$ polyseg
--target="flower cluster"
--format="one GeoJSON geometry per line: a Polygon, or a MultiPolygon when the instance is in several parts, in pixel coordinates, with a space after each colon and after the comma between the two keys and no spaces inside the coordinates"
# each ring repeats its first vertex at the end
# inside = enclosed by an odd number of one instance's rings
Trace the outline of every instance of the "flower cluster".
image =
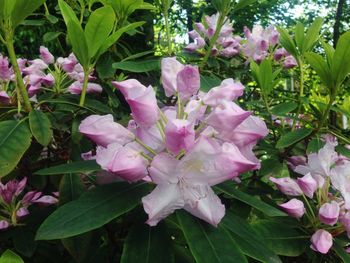
{"type": "Polygon", "coordinates": [[[26,186],[27,182],[27,178],[25,178],[20,181],[14,180],[8,181],[5,185],[0,182],[0,230],[6,229],[12,225],[18,225],[19,220],[20,221],[29,214],[28,207],[33,204],[49,205],[57,203],[57,193],[55,193],[56,197],[48,195],[43,195],[42,192],[36,191],[30,191],[23,195],[23,192],[26,186]]]}
{"type": "MultiPolygon", "coordinates": [[[[66,91],[72,94],[80,94],[82,90],[84,75],[83,67],[78,62],[74,54],[70,54],[67,58],[60,57],[55,60],[54,56],[49,51],[46,47],[40,46],[40,58],[29,60],[22,58],[17,59],[18,66],[22,74],[23,80],[27,90],[29,97],[32,97],[38,93],[42,89],[56,89],[60,90],[63,82],[68,75],[70,84],[66,91]]],[[[13,68],[10,64],[8,58],[0,55],[0,104],[10,104],[11,100],[10,82],[16,82],[16,77],[13,68]]],[[[97,84],[88,82],[87,93],[102,93],[102,87],[97,84]]],[[[89,76],[89,81],[94,80],[94,76],[89,76]]]]}
{"type": "Polygon", "coordinates": [[[176,101],[176,105],[159,107],[154,89],[150,86],[146,87],[134,79],[112,83],[124,96],[131,109],[132,117],[127,128],[113,121],[113,117],[109,115],[102,116],[92,115],[83,120],[79,128],[80,132],[97,144],[95,159],[102,169],[109,173],[109,181],[122,179],[131,182],[143,180],[156,184],[156,188],[148,195],[142,199],[143,207],[149,217],[147,223],[153,226],[177,209],[183,209],[215,226],[219,223],[225,213],[225,208],[211,187],[215,185],[238,177],[241,173],[260,168],[260,163],[253,153],[253,148],[259,139],[267,135],[268,131],[264,122],[259,118],[244,110],[233,101],[243,94],[244,88],[242,84],[231,79],[224,80],[221,85],[213,88],[207,93],[200,92],[200,75],[197,67],[189,65],[183,65],[174,58],[164,58],[162,62],[162,82],[166,95],[176,101]]]}
{"type": "MultiPolygon", "coordinates": [[[[205,16],[205,24],[201,23],[195,23],[195,30],[193,30],[188,33],[190,38],[194,41],[185,47],[186,51],[193,52],[203,49],[205,46],[207,40],[210,44],[211,39],[214,35],[218,24],[219,15],[218,13],[211,16],[205,16]]],[[[213,56],[219,55],[221,56],[230,58],[238,54],[240,50],[241,44],[240,46],[241,37],[232,34],[233,30],[232,26],[228,20],[228,18],[225,18],[226,22],[221,29],[217,40],[211,51],[213,56]]]]}
{"type": "Polygon", "coordinates": [[[332,235],[337,235],[345,231],[350,235],[350,159],[338,154],[335,150],[337,143],[336,139],[327,135],[324,147],[316,153],[311,153],[306,158],[302,156],[294,156],[289,159],[290,166],[295,172],[304,176],[293,179],[289,177],[279,178],[270,178],[281,192],[291,197],[302,196],[304,201],[294,198],[279,206],[291,216],[299,219],[306,215],[307,219],[312,226],[313,231],[316,230],[312,236],[311,241],[311,248],[321,253],[326,254],[333,245],[332,235]]]}

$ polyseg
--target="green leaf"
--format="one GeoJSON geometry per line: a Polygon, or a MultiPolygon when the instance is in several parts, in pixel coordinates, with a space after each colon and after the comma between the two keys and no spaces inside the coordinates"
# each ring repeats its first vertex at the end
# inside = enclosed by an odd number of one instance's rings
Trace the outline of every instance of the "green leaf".
{"type": "Polygon", "coordinates": [[[52,41],[56,39],[62,34],[64,33],[61,32],[48,32],[44,34],[43,39],[44,42],[48,42],[52,41]]]}
{"type": "Polygon", "coordinates": [[[110,47],[117,42],[117,41],[124,33],[132,30],[143,25],[146,22],[141,21],[139,22],[135,22],[130,24],[126,26],[121,28],[107,38],[104,42],[99,51],[97,56],[98,56],[103,53],[110,47]]]}
{"type": "Polygon", "coordinates": [[[207,92],[212,88],[220,85],[222,81],[222,80],[217,77],[214,75],[208,76],[200,75],[200,81],[201,87],[200,89],[205,92],[207,92]]]}
{"type": "Polygon", "coordinates": [[[255,0],[239,0],[237,4],[234,6],[233,10],[236,11],[237,11],[246,7],[249,5],[253,4],[253,3],[257,1],[255,0]]]}
{"type": "Polygon", "coordinates": [[[276,145],[276,148],[281,149],[285,148],[297,143],[305,138],[310,135],[313,131],[313,129],[309,128],[303,128],[293,131],[289,132],[281,137],[278,141],[276,145]]]}
{"type": "Polygon", "coordinates": [[[80,23],[75,13],[71,7],[63,0],[58,0],[60,10],[64,19],[66,25],[70,22],[68,21],[73,21],[79,24],[81,24],[80,23]]]}
{"type": "Polygon", "coordinates": [[[198,219],[183,211],[178,211],[177,214],[178,220],[190,249],[197,263],[224,263],[248,262],[239,247],[225,228],[221,227],[216,228],[198,219]]]}
{"type": "Polygon", "coordinates": [[[77,199],[84,193],[85,188],[83,183],[79,175],[73,174],[67,174],[62,177],[62,178],[60,182],[59,191],[60,195],[59,202],[60,205],[64,205],[64,204],[77,199]]]}
{"type": "Polygon", "coordinates": [[[7,2],[11,1],[15,2],[11,15],[12,25],[13,28],[17,27],[21,22],[25,20],[25,18],[32,14],[35,10],[39,8],[46,0],[29,0],[31,1],[25,0],[11,0],[7,2]]]}
{"type": "Polygon", "coordinates": [[[350,72],[350,58],[349,60],[350,54],[350,31],[349,31],[345,33],[339,38],[334,54],[331,70],[334,82],[336,87],[338,87],[341,85],[345,78],[350,72]]]}
{"type": "Polygon", "coordinates": [[[94,57],[99,49],[100,49],[104,42],[112,31],[116,17],[113,8],[109,6],[105,6],[95,10],[90,16],[85,28],[85,37],[88,47],[89,58],[94,57]]]}
{"type": "Polygon", "coordinates": [[[294,58],[298,59],[298,54],[299,54],[297,50],[294,42],[287,31],[284,28],[278,27],[277,28],[280,34],[280,42],[281,44],[288,52],[289,53],[294,56],[294,58]]]}
{"type": "Polygon", "coordinates": [[[305,54],[305,58],[306,58],[308,62],[311,66],[316,72],[322,81],[326,86],[326,87],[331,88],[333,87],[332,82],[332,78],[331,74],[330,69],[326,61],[319,55],[315,53],[311,52],[305,54]]]}
{"type": "Polygon", "coordinates": [[[158,59],[149,59],[151,60],[133,61],[128,61],[113,63],[112,66],[113,68],[118,69],[124,70],[132,72],[140,73],[158,70],[160,69],[160,60],[158,59]]]}
{"type": "Polygon", "coordinates": [[[98,113],[104,113],[104,114],[108,113],[112,113],[112,111],[110,107],[104,103],[103,103],[100,101],[92,99],[85,99],[85,107],[89,108],[89,109],[93,110],[98,113]]]}
{"type": "Polygon", "coordinates": [[[303,23],[299,22],[296,24],[295,31],[295,41],[299,50],[302,50],[302,46],[304,41],[304,27],[303,23]]]}
{"type": "Polygon", "coordinates": [[[155,263],[174,262],[174,258],[171,244],[171,240],[164,223],[160,223],[157,227],[151,227],[143,222],[134,225],[131,229],[125,241],[121,258],[121,263],[155,263]]]}
{"type": "Polygon", "coordinates": [[[247,222],[247,221],[237,216],[233,213],[231,211],[227,211],[225,216],[223,219],[221,224],[224,226],[234,234],[235,239],[243,252],[245,254],[250,257],[265,263],[280,263],[282,262],[276,254],[267,247],[265,245],[262,241],[257,238],[257,234],[247,222]]]}
{"type": "Polygon", "coordinates": [[[47,218],[40,227],[36,236],[36,240],[48,240],[65,238],[75,236],[92,230],[100,227],[106,224],[112,220],[126,213],[131,210],[139,204],[140,200],[148,191],[148,187],[143,183],[138,184],[120,183],[99,186],[84,194],[77,200],[68,203],[60,207],[47,218]]]}
{"type": "Polygon", "coordinates": [[[286,116],[288,112],[289,113],[296,109],[298,106],[298,104],[294,102],[286,102],[277,105],[272,108],[271,109],[271,113],[277,116],[286,116]]]}
{"type": "Polygon", "coordinates": [[[310,237],[306,236],[302,233],[298,231],[288,224],[273,221],[265,220],[260,220],[255,222],[250,226],[258,233],[257,237],[263,241],[260,241],[267,246],[278,255],[289,256],[297,256],[301,255],[308,246],[310,237]]]}
{"type": "Polygon", "coordinates": [[[236,189],[234,185],[229,182],[215,186],[214,188],[221,192],[222,192],[227,195],[244,203],[245,203],[271,217],[286,216],[287,216],[287,214],[268,204],[255,197],[245,193],[236,189]]]}
{"type": "Polygon", "coordinates": [[[101,170],[101,167],[97,164],[95,160],[90,160],[86,161],[78,161],[74,162],[51,167],[39,170],[34,173],[34,174],[41,175],[55,175],[60,174],[81,173],[87,173],[101,170]]]}
{"type": "Polygon", "coordinates": [[[46,146],[50,143],[51,139],[52,139],[53,133],[51,129],[51,123],[49,119],[43,112],[35,110],[34,110],[30,112],[29,117],[29,122],[31,131],[34,137],[41,145],[46,146]]]}
{"type": "Polygon", "coordinates": [[[31,134],[29,130],[26,122],[8,121],[0,122],[0,177],[4,176],[11,172],[16,166],[20,160],[23,155],[29,147],[31,143],[31,134]]]}
{"type": "Polygon", "coordinates": [[[341,241],[336,238],[335,237],[333,246],[332,248],[336,253],[342,260],[343,263],[350,263],[350,255],[346,252],[344,246],[343,248],[341,241]]]}
{"type": "Polygon", "coordinates": [[[328,65],[329,66],[330,66],[333,60],[334,53],[335,51],[333,47],[329,44],[325,42],[325,41],[321,39],[321,43],[324,50],[326,54],[328,65]]]}
{"type": "Polygon", "coordinates": [[[316,18],[309,28],[304,38],[304,39],[301,51],[302,54],[311,50],[315,45],[320,35],[320,31],[322,26],[323,20],[323,18],[319,17],[317,18],[316,18]]]}
{"type": "Polygon", "coordinates": [[[24,263],[24,260],[23,262],[22,258],[12,251],[8,249],[7,249],[2,255],[0,258],[0,263],[24,263]]]}

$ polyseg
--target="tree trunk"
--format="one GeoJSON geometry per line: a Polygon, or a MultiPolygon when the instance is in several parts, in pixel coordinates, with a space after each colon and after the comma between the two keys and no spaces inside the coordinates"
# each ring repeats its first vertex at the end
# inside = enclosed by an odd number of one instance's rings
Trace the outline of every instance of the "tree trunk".
{"type": "Polygon", "coordinates": [[[341,20],[343,11],[344,3],[345,5],[345,0],[339,0],[338,2],[336,14],[335,21],[333,28],[333,45],[335,49],[338,40],[340,36],[340,30],[341,20]]]}

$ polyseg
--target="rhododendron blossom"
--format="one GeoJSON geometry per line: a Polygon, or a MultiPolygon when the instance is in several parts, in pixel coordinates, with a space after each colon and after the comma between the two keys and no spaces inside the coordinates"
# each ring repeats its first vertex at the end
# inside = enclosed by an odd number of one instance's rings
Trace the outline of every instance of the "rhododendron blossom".
{"type": "Polygon", "coordinates": [[[200,82],[198,68],[190,65],[183,65],[174,58],[165,58],[162,62],[162,82],[166,95],[177,99],[176,105],[172,106],[158,107],[155,90],[150,86],[146,87],[135,79],[131,79],[112,83],[124,96],[131,109],[131,119],[127,129],[114,122],[112,115],[100,116],[93,115],[86,118],[81,124],[79,130],[98,145],[95,158],[97,162],[105,171],[109,172],[110,180],[106,174],[98,181],[111,182],[118,178],[131,182],[143,180],[156,184],[155,189],[141,200],[148,217],[147,223],[153,226],[172,213],[177,209],[183,209],[215,226],[219,223],[225,213],[225,208],[211,187],[222,182],[236,178],[242,173],[259,168],[260,163],[253,153],[253,148],[259,139],[267,135],[268,131],[264,122],[250,112],[243,110],[238,104],[233,101],[243,94],[244,85],[231,79],[224,80],[220,86],[214,88],[208,93],[199,92],[200,82]]]}

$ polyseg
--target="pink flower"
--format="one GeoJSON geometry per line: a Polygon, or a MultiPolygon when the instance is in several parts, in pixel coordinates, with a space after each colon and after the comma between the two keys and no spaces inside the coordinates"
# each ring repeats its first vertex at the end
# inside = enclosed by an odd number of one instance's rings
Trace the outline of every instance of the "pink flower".
{"type": "Polygon", "coordinates": [[[22,181],[12,180],[8,181],[4,186],[0,181],[0,197],[5,203],[9,204],[13,203],[11,202],[22,193],[25,187],[27,182],[27,178],[26,177],[21,180],[22,181]]]}
{"type": "Polygon", "coordinates": [[[295,170],[295,168],[299,165],[306,165],[307,159],[306,161],[306,157],[302,156],[292,156],[287,159],[287,163],[289,167],[293,170],[295,170]]]}
{"type": "Polygon", "coordinates": [[[332,235],[328,232],[322,229],[319,229],[312,235],[311,239],[311,243],[312,243],[310,247],[315,251],[323,254],[327,254],[329,250],[332,246],[333,244],[332,235]]]}
{"type": "Polygon", "coordinates": [[[219,131],[230,131],[234,130],[237,126],[250,116],[251,113],[242,109],[236,104],[233,102],[226,101],[222,101],[222,103],[213,109],[213,110],[209,115],[207,119],[207,123],[219,131]]]}
{"type": "Polygon", "coordinates": [[[152,87],[150,86],[147,88],[135,79],[125,80],[126,81],[118,82],[115,81],[111,83],[120,90],[124,96],[129,105],[131,109],[132,115],[137,124],[145,128],[153,126],[157,122],[159,118],[159,109],[157,103],[156,95],[152,87]]]}
{"type": "Polygon", "coordinates": [[[11,78],[12,72],[9,66],[9,63],[8,58],[1,55],[0,56],[0,80],[5,81],[9,81],[11,78]]]}
{"type": "Polygon", "coordinates": [[[175,119],[177,120],[170,120],[167,125],[165,129],[165,138],[167,149],[171,152],[176,155],[182,150],[188,151],[193,145],[195,140],[195,134],[194,127],[193,123],[189,122],[190,121],[179,119],[175,119]]]}
{"type": "Polygon", "coordinates": [[[7,220],[0,220],[0,230],[4,230],[8,228],[9,228],[10,224],[7,220]]]}
{"type": "Polygon", "coordinates": [[[312,177],[310,173],[309,173],[304,176],[300,178],[297,178],[297,182],[299,186],[302,190],[304,194],[310,198],[312,198],[315,191],[317,190],[318,186],[317,181],[312,177]]]}
{"type": "Polygon", "coordinates": [[[11,100],[11,97],[4,91],[0,91],[0,104],[4,104],[5,105],[10,104],[11,100]]]}
{"type": "MultiPolygon", "coordinates": [[[[80,81],[75,81],[68,87],[67,91],[71,93],[71,94],[75,94],[77,95],[81,94],[83,87],[83,83],[79,82],[80,81]]],[[[86,93],[101,93],[103,89],[102,88],[99,84],[93,83],[88,83],[86,91],[86,93]]]]}
{"type": "Polygon", "coordinates": [[[37,59],[29,61],[30,66],[23,68],[22,72],[27,75],[30,75],[35,74],[40,75],[44,72],[41,72],[49,67],[48,66],[43,60],[39,59],[37,59]]]}
{"type": "Polygon", "coordinates": [[[139,180],[148,175],[147,170],[148,160],[141,155],[142,149],[139,149],[137,145],[130,143],[124,146],[117,143],[108,144],[107,148],[99,147],[97,149],[96,157],[96,161],[101,167],[103,169],[130,182],[134,182],[139,180]]]}
{"type": "Polygon", "coordinates": [[[203,101],[205,104],[213,107],[218,105],[223,101],[230,101],[234,100],[243,95],[243,92],[245,87],[239,82],[234,81],[231,77],[231,79],[227,79],[223,80],[220,86],[212,88],[203,98],[203,101]]]}
{"type": "Polygon", "coordinates": [[[239,171],[246,169],[250,162],[240,156],[234,145],[226,145],[220,146],[216,140],[201,136],[191,150],[179,161],[167,153],[161,153],[154,157],[149,170],[152,181],[158,185],[153,192],[142,199],[143,205],[146,212],[149,216],[147,223],[154,227],[158,222],[166,217],[177,209],[183,208],[193,215],[215,226],[220,222],[225,213],[225,208],[210,186],[215,185],[232,178],[237,175],[239,171]]]}
{"type": "Polygon", "coordinates": [[[73,53],[71,53],[67,58],[63,58],[61,57],[57,59],[57,63],[65,72],[70,73],[74,71],[75,66],[78,62],[77,59],[73,53]]]}
{"type": "Polygon", "coordinates": [[[128,125],[128,129],[134,133],[138,139],[139,139],[145,144],[156,151],[156,152],[160,152],[165,149],[165,142],[164,142],[159,130],[156,125],[154,125],[148,128],[143,128],[145,127],[138,126],[134,120],[130,120],[128,125]]]}
{"type": "Polygon", "coordinates": [[[51,73],[50,73],[45,76],[41,78],[41,80],[42,84],[43,84],[48,87],[50,87],[54,85],[55,83],[55,79],[51,73]]]}
{"type": "Polygon", "coordinates": [[[344,199],[345,203],[345,207],[346,209],[350,209],[350,173],[349,175],[350,167],[350,161],[344,161],[340,164],[335,166],[331,171],[331,176],[330,174],[331,182],[332,186],[341,193],[341,194],[344,199]]]}
{"type": "Polygon", "coordinates": [[[279,190],[283,193],[290,196],[299,196],[303,194],[303,193],[296,181],[289,177],[278,178],[270,177],[270,181],[274,182],[279,190]]]}
{"type": "Polygon", "coordinates": [[[331,201],[331,203],[326,203],[321,206],[319,210],[319,218],[322,223],[329,225],[333,225],[337,223],[340,211],[340,208],[338,203],[334,201],[331,201]]]}
{"type": "MultiPolygon", "coordinates": [[[[217,13],[210,16],[205,16],[205,20],[208,26],[207,35],[210,39],[213,36],[216,30],[219,17],[219,13],[217,13]]],[[[226,17],[225,19],[225,23],[221,29],[219,36],[228,36],[232,34],[233,29],[228,19],[226,17]]]]}
{"type": "Polygon", "coordinates": [[[276,50],[274,54],[274,59],[277,61],[281,60],[282,58],[287,56],[289,55],[287,51],[283,48],[280,48],[276,50]]]}
{"type": "Polygon", "coordinates": [[[186,105],[184,111],[187,116],[187,120],[195,124],[196,125],[201,121],[203,120],[207,106],[203,104],[201,100],[195,99],[191,99],[186,105]]]}
{"type": "Polygon", "coordinates": [[[301,201],[297,199],[293,198],[287,202],[279,205],[284,211],[288,213],[289,216],[297,218],[301,218],[304,215],[305,211],[304,203],[301,201]]]}
{"type": "Polygon", "coordinates": [[[29,213],[28,209],[24,207],[19,208],[16,212],[16,216],[19,218],[22,218],[28,215],[29,213]]]}
{"type": "Polygon", "coordinates": [[[46,47],[42,46],[40,46],[40,58],[47,64],[53,64],[55,60],[54,57],[46,47]]]}
{"type": "Polygon", "coordinates": [[[36,85],[32,85],[28,86],[27,92],[28,90],[28,95],[30,98],[37,94],[41,89],[41,85],[39,84],[36,85]]]}
{"type": "Polygon", "coordinates": [[[135,136],[131,132],[121,125],[113,121],[113,116],[110,114],[101,116],[97,115],[92,115],[84,119],[81,123],[79,127],[79,131],[84,135],[93,141],[97,144],[105,147],[112,143],[117,143],[121,145],[124,145],[134,140],[135,136]]]}
{"type": "Polygon", "coordinates": [[[296,60],[293,56],[290,55],[286,57],[284,61],[283,66],[285,69],[289,69],[294,67],[298,65],[297,61],[296,60]]]}
{"type": "Polygon", "coordinates": [[[177,61],[175,57],[171,57],[169,58],[163,58],[161,62],[161,78],[164,90],[167,97],[169,97],[173,95],[177,92],[177,76],[180,71],[184,69],[184,65],[177,61]]]}

